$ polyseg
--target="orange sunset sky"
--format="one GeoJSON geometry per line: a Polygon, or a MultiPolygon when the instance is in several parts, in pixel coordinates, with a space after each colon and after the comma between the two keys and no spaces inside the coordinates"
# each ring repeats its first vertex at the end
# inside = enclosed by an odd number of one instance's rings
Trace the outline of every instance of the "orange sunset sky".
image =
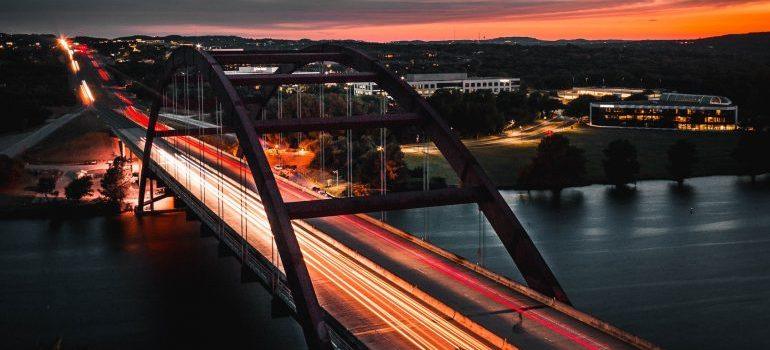
{"type": "Polygon", "coordinates": [[[110,37],[135,34],[161,35],[170,34],[202,35],[229,34],[252,37],[331,39],[356,39],[372,41],[462,39],[492,38],[506,36],[528,36],[543,39],[686,39],[734,33],[770,31],[770,1],[730,0],[505,0],[242,0],[232,1],[180,0],[172,2],[149,0],[135,0],[117,9],[114,2],[95,0],[70,0],[64,9],[60,0],[40,0],[9,3],[0,15],[0,32],[47,32],[110,37]]]}

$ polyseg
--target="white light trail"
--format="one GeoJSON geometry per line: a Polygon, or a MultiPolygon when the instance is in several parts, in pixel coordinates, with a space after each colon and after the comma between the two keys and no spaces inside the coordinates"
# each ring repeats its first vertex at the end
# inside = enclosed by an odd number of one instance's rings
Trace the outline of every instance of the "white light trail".
{"type": "MultiPolygon", "coordinates": [[[[392,328],[405,339],[418,348],[429,349],[482,349],[489,348],[488,344],[480,340],[473,334],[422,303],[413,296],[390,283],[378,274],[374,273],[353,258],[340,252],[328,243],[329,237],[322,237],[316,232],[312,232],[303,226],[293,222],[293,226],[310,271],[319,274],[392,328]]],[[[170,153],[157,144],[152,155],[155,162],[169,173],[183,176],[186,183],[181,183],[187,190],[219,216],[232,228],[241,235],[247,234],[248,242],[267,257],[272,246],[272,233],[258,195],[231,178],[224,176],[209,165],[181,153],[170,153]],[[243,227],[242,222],[248,223],[243,227]]]]}
{"type": "Polygon", "coordinates": [[[84,105],[89,105],[93,103],[95,100],[94,96],[91,91],[91,90],[85,80],[82,80],[81,85],[81,93],[84,105]]]}

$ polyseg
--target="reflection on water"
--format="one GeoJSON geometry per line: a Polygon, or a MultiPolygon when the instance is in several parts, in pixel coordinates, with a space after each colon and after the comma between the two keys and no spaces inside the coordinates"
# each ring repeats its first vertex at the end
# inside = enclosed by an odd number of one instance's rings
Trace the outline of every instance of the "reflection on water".
{"type": "MultiPolygon", "coordinates": [[[[734,177],[711,177],[690,180],[683,189],[668,181],[644,181],[629,190],[619,191],[607,186],[593,186],[566,190],[557,204],[546,193],[506,191],[504,196],[524,225],[577,307],[649,339],[667,348],[710,349],[743,348],[770,348],[770,339],[765,334],[770,323],[770,214],[770,190],[766,183],[753,186],[734,177]]],[[[521,281],[507,253],[488,225],[479,231],[479,215],[475,204],[431,209],[426,225],[422,209],[389,213],[389,223],[423,236],[427,227],[430,241],[476,262],[483,251],[485,266],[521,281]],[[480,234],[483,230],[485,246],[479,250],[480,234]]]]}
{"type": "Polygon", "coordinates": [[[240,284],[240,266],[234,258],[217,258],[216,239],[199,237],[198,223],[185,221],[183,214],[136,219],[132,216],[59,221],[42,220],[2,221],[0,233],[0,349],[50,347],[59,336],[64,348],[258,348],[304,348],[300,328],[290,318],[270,319],[270,296],[259,284],[240,284]]]}
{"type": "MultiPolygon", "coordinates": [[[[770,348],[770,338],[765,336],[770,317],[770,187],[753,186],[729,176],[694,179],[684,189],[665,181],[640,182],[634,191],[617,191],[604,185],[566,190],[557,204],[546,193],[507,192],[503,193],[569,294],[576,306],[669,348],[703,349],[770,348]]],[[[198,224],[185,221],[183,215],[137,218],[130,216],[59,221],[43,220],[3,221],[0,233],[0,348],[48,347],[60,336],[66,348],[161,348],[198,347],[301,348],[303,343],[299,327],[290,319],[270,319],[270,297],[260,285],[239,283],[239,264],[232,258],[218,258],[214,238],[198,238],[198,224]]],[[[520,280],[506,252],[489,227],[479,228],[479,213],[474,205],[432,208],[427,223],[420,210],[389,213],[389,222],[422,236],[427,226],[430,241],[475,261],[482,252],[486,267],[520,280]],[[479,250],[479,232],[484,232],[484,250],[479,250]]]]}

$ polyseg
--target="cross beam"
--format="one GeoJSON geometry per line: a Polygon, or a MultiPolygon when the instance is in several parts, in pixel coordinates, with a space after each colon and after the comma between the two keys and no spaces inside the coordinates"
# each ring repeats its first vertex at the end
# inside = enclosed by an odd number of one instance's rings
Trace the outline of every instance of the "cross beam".
{"type": "Polygon", "coordinates": [[[254,122],[257,132],[262,133],[296,132],[325,131],[349,129],[368,129],[398,127],[418,125],[424,120],[420,115],[408,113],[406,114],[381,114],[363,115],[348,117],[320,118],[284,119],[276,119],[260,120],[254,122]]]}
{"type": "Polygon", "coordinates": [[[339,62],[344,60],[345,56],[340,53],[311,53],[281,52],[276,52],[257,53],[253,52],[238,52],[228,53],[220,52],[214,53],[214,57],[219,63],[224,65],[229,64],[272,64],[291,63],[304,64],[312,62],[321,62],[328,61],[339,62]]]}
{"type": "Polygon", "coordinates": [[[474,203],[478,200],[478,190],[474,188],[448,188],[436,190],[404,192],[381,195],[327,199],[293,202],[285,203],[290,219],[303,219],[330,216],[407,209],[461,204],[474,203]]]}
{"type": "Polygon", "coordinates": [[[185,128],[179,129],[159,130],[155,131],[155,137],[165,137],[188,136],[192,136],[211,135],[233,133],[234,131],[230,128],[225,127],[221,128],[217,127],[211,127],[207,128],[185,128]]]}
{"type": "Polygon", "coordinates": [[[249,74],[229,75],[227,76],[233,85],[277,85],[300,84],[321,84],[340,83],[369,82],[373,81],[377,78],[377,74],[365,72],[363,73],[346,73],[324,74],[317,73],[307,74],[249,74]]]}

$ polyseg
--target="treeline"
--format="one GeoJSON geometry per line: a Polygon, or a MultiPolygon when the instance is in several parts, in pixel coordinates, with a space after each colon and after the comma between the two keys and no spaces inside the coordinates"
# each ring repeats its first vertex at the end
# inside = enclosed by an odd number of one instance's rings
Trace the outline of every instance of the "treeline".
{"type": "Polygon", "coordinates": [[[69,106],[76,104],[74,92],[69,88],[67,67],[59,59],[60,52],[55,48],[54,36],[30,35],[0,35],[0,41],[4,46],[0,51],[0,109],[5,117],[0,125],[0,132],[10,132],[24,130],[41,124],[52,115],[48,107],[69,106]]]}
{"type": "Polygon", "coordinates": [[[686,93],[714,94],[729,97],[741,108],[741,122],[767,125],[770,118],[766,104],[770,97],[767,83],[770,79],[770,32],[751,35],[740,35],[687,42],[669,41],[646,41],[583,45],[559,45],[547,46],[463,43],[459,44],[360,44],[361,48],[380,58],[398,75],[429,72],[466,72],[471,76],[501,76],[520,77],[525,88],[542,89],[559,89],[577,86],[618,86],[673,90],[686,93]]]}
{"type": "MultiPolygon", "coordinates": [[[[585,185],[586,166],[587,160],[582,149],[571,144],[568,138],[560,134],[543,137],[538,146],[537,151],[529,164],[520,171],[518,185],[521,189],[550,190],[557,199],[564,188],[585,185]]],[[[637,158],[637,148],[627,139],[615,139],[603,149],[602,167],[605,175],[605,182],[619,189],[626,190],[628,184],[635,183],[642,167],[637,158]]],[[[770,132],[747,132],[742,134],[731,155],[738,165],[737,174],[750,177],[753,184],[758,175],[770,172],[770,132]]],[[[666,153],[666,167],[670,180],[677,182],[680,187],[684,185],[685,180],[693,175],[694,166],[702,160],[695,145],[687,140],[680,139],[668,146],[666,153]]]]}
{"type": "Polygon", "coordinates": [[[528,124],[538,117],[549,116],[554,111],[563,107],[560,102],[552,98],[549,94],[537,92],[528,94],[522,91],[493,93],[487,91],[465,92],[449,90],[439,90],[433,95],[429,97],[428,101],[456,132],[463,137],[474,137],[499,133],[503,128],[512,123],[518,125],[528,124]]]}

